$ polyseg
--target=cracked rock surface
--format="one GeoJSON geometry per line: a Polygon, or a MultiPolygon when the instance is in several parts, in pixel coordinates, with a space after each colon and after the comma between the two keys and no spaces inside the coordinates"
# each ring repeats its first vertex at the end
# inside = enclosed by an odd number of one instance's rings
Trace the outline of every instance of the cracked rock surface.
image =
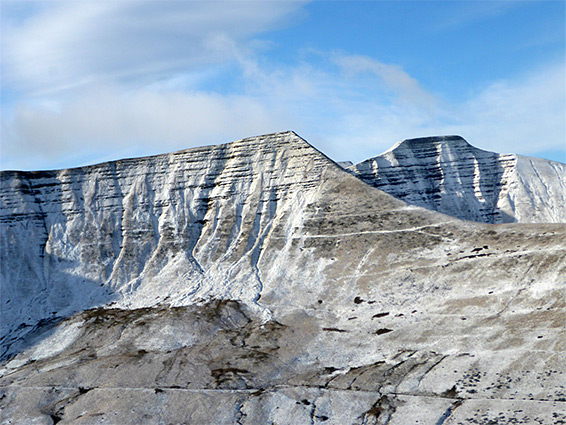
{"type": "Polygon", "coordinates": [[[69,170],[32,173],[2,172],[0,229],[2,258],[2,359],[0,363],[0,424],[432,424],[566,424],[566,224],[483,224],[467,222],[406,204],[352,176],[293,133],[280,133],[223,145],[69,170]]]}

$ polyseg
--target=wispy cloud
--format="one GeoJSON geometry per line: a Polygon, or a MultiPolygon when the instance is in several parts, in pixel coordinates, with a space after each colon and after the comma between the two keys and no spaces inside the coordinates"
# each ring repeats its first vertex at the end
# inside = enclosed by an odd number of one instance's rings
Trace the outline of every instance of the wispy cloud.
{"type": "Polygon", "coordinates": [[[488,1],[449,1],[445,2],[447,12],[443,19],[435,22],[432,26],[434,30],[439,31],[450,30],[463,27],[468,26],[479,21],[484,21],[492,19],[505,14],[511,10],[522,6],[521,1],[498,0],[492,0],[488,1]]]}
{"type": "MultiPolygon", "coordinates": [[[[253,36],[278,27],[299,12],[304,2],[254,2],[222,0],[211,2],[164,0],[159,2],[139,0],[103,1],[77,1],[62,0],[42,3],[37,12],[18,22],[5,19],[2,23],[4,28],[2,40],[3,64],[2,68],[4,84],[11,84],[22,90],[52,92],[89,83],[96,83],[159,75],[184,70],[191,70],[213,63],[230,61],[234,59],[224,47],[224,39],[246,45],[253,36]]],[[[6,7],[14,7],[14,1],[6,0],[6,7]]]]}
{"type": "Polygon", "coordinates": [[[377,77],[382,81],[386,88],[396,95],[397,100],[410,105],[419,105],[425,108],[436,108],[438,99],[422,88],[417,80],[409,75],[401,66],[394,64],[387,64],[368,57],[357,55],[334,55],[334,60],[340,67],[343,73],[355,78],[361,74],[370,73],[377,77]]]}
{"type": "Polygon", "coordinates": [[[458,124],[451,127],[458,130],[472,142],[486,149],[493,147],[501,152],[516,152],[519,148],[523,154],[532,154],[546,150],[555,150],[566,149],[566,66],[562,62],[541,67],[537,70],[515,79],[498,81],[491,84],[471,98],[454,108],[452,113],[458,124]]]}
{"type": "MultiPolygon", "coordinates": [[[[451,102],[422,88],[417,80],[398,67],[379,63],[367,58],[354,57],[353,65],[363,64],[352,69],[373,71],[378,81],[361,80],[361,85],[352,84],[357,92],[366,94],[355,101],[345,101],[334,123],[340,124],[330,127],[334,130],[326,135],[326,139],[333,142],[334,150],[338,151],[340,146],[354,146],[367,157],[375,155],[391,146],[393,142],[405,138],[444,134],[460,134],[473,144],[486,150],[534,155],[540,152],[566,150],[566,66],[561,62],[543,65],[525,75],[493,82],[481,90],[451,102]],[[399,97],[390,101],[374,95],[373,85],[378,84],[380,79],[391,85],[399,97]]],[[[352,59],[348,57],[343,63],[352,64],[352,59]]],[[[334,93],[337,98],[341,93],[334,93]]]]}

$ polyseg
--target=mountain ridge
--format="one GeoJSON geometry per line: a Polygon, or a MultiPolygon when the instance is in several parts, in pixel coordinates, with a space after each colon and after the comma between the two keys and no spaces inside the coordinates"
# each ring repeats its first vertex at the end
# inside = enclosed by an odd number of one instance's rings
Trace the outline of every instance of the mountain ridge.
{"type": "Polygon", "coordinates": [[[231,145],[248,142],[257,139],[263,139],[280,135],[294,135],[304,143],[315,149],[312,145],[302,138],[293,130],[282,131],[264,134],[256,136],[247,137],[239,140],[193,147],[176,150],[171,152],[129,157],[98,162],[96,163],[76,166],[63,168],[35,170],[22,170],[14,169],[0,170],[0,173],[29,173],[33,175],[43,173],[48,173],[66,171],[79,170],[104,166],[111,163],[120,163],[137,162],[145,160],[151,160],[160,157],[170,155],[180,155],[192,152],[206,151],[212,148],[224,148],[231,145]]]}
{"type": "Polygon", "coordinates": [[[565,320],[566,225],[519,223],[493,225],[464,221],[405,203],[350,174],[293,133],[286,132],[124,164],[109,163],[92,170],[61,171],[53,177],[6,176],[0,188],[0,262],[1,321],[6,325],[0,369],[0,422],[79,424],[199,423],[204,424],[376,424],[405,425],[409,423],[535,423],[565,420],[566,377],[565,320]]]}
{"type": "MultiPolygon", "coordinates": [[[[227,144],[179,151],[174,153],[98,164],[93,166],[38,173],[22,173],[6,172],[1,175],[2,185],[0,220],[2,224],[2,263],[7,264],[19,257],[21,264],[30,264],[26,280],[52,281],[57,273],[63,273],[62,281],[74,281],[81,291],[68,291],[79,299],[84,291],[102,299],[119,297],[115,302],[121,305],[129,299],[129,294],[139,295],[146,282],[155,278],[154,274],[171,272],[176,274],[163,279],[181,284],[184,280],[177,270],[183,270],[197,280],[194,297],[204,286],[214,292],[222,291],[220,283],[239,268],[218,269],[216,264],[205,272],[194,252],[200,249],[212,251],[210,259],[215,261],[222,255],[247,255],[251,261],[257,261],[258,250],[270,227],[281,197],[285,198],[300,190],[310,190],[318,185],[322,167],[339,167],[292,131],[245,139],[227,144]],[[221,230],[227,246],[221,247],[216,243],[201,242],[221,230]],[[31,253],[41,258],[41,262],[26,260],[31,253]],[[219,229],[215,224],[225,214],[219,229]],[[100,260],[93,263],[89,256],[100,260]],[[211,278],[215,285],[206,284],[211,278]]],[[[4,288],[5,293],[17,293],[22,271],[3,268],[2,281],[13,286],[13,290],[4,288]]],[[[169,289],[154,295],[161,299],[172,293],[178,300],[190,295],[186,288],[169,289]]],[[[15,322],[13,304],[2,309],[3,324],[15,322]]],[[[259,295],[243,294],[231,296],[252,299],[259,295]]],[[[142,308],[147,294],[133,304],[142,308]]],[[[249,271],[250,278],[260,285],[259,278],[249,271]]],[[[29,314],[22,311],[15,317],[29,314]]],[[[48,285],[40,291],[50,291],[48,285]]],[[[46,303],[44,314],[50,308],[46,303]]]]}
{"type": "Polygon", "coordinates": [[[400,141],[382,154],[347,168],[367,183],[409,203],[466,220],[490,223],[517,222],[566,222],[566,165],[552,161],[512,154],[500,154],[475,148],[459,136],[437,136],[400,141]]]}

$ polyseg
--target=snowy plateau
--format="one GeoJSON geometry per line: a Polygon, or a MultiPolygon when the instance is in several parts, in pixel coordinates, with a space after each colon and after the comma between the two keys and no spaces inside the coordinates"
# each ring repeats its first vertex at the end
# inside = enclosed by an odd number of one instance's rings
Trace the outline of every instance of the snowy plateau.
{"type": "Polygon", "coordinates": [[[382,155],[355,165],[334,162],[291,131],[150,157],[122,160],[80,168],[37,172],[4,171],[0,175],[0,424],[259,424],[387,424],[391,425],[522,424],[566,424],[566,165],[552,161],[480,151],[456,136],[404,140],[382,155]]]}

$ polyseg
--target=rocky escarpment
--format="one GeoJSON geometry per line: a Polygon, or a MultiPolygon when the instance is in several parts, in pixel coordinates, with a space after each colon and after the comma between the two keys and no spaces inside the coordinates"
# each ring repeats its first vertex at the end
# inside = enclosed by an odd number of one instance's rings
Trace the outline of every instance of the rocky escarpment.
{"type": "Polygon", "coordinates": [[[12,245],[2,245],[17,261],[3,257],[2,306],[12,305],[13,318],[2,316],[8,323],[0,372],[0,422],[79,424],[197,423],[208,424],[428,424],[559,423],[566,420],[566,329],[566,249],[564,224],[520,224],[490,225],[465,222],[406,204],[370,186],[345,171],[293,133],[282,133],[173,154],[78,169],[38,174],[5,173],[1,240],[9,237],[12,245]],[[29,309],[40,311],[35,317],[23,316],[29,309]],[[49,259],[57,246],[57,262],[49,259]],[[35,177],[52,183],[40,186],[35,177]],[[65,189],[57,182],[67,176],[65,189]],[[26,239],[36,237],[37,246],[26,239]]]}
{"type": "Polygon", "coordinates": [[[3,172],[1,176],[0,233],[1,263],[9,266],[1,269],[3,301],[1,322],[4,333],[16,327],[28,328],[39,320],[109,303],[130,308],[152,305],[165,301],[178,305],[213,296],[253,301],[259,298],[262,285],[258,265],[265,239],[279,226],[290,232],[300,224],[300,215],[292,215],[293,209],[300,209],[317,190],[323,170],[333,163],[293,133],[283,133],[260,138],[247,139],[230,144],[196,149],[152,157],[125,160],[76,169],[40,172],[3,172]]]}
{"type": "Polygon", "coordinates": [[[447,136],[412,139],[400,142],[387,152],[348,168],[366,182],[406,202],[466,220],[489,223],[521,222],[528,223],[553,223],[566,222],[566,165],[556,162],[510,154],[499,154],[474,148],[459,136],[447,136]]]}

